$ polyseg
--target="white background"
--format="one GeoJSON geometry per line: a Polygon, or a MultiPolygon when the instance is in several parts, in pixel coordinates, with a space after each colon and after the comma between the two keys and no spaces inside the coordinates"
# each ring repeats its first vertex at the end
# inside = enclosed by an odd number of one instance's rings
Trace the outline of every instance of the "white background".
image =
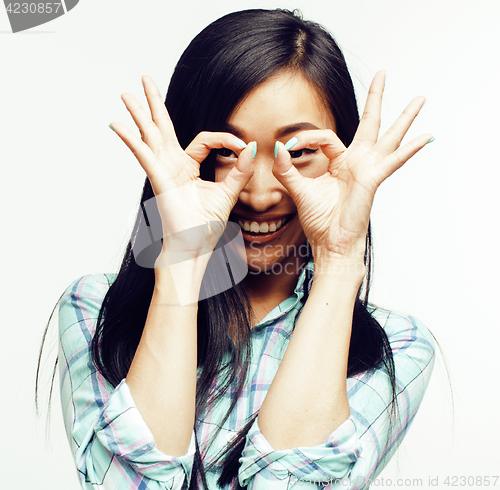
{"type": "Polygon", "coordinates": [[[119,98],[126,91],[141,96],[140,75],[152,75],[164,94],[176,61],[190,40],[211,21],[230,11],[260,7],[300,8],[306,18],[321,22],[335,34],[349,62],[361,105],[374,72],[388,68],[383,124],[386,129],[413,96],[424,94],[428,99],[409,136],[429,131],[437,138],[383,185],[377,196],[373,213],[376,265],[373,300],[381,305],[408,312],[421,319],[437,337],[445,355],[454,394],[454,409],[444,362],[440,356],[425,400],[403,447],[382,475],[392,479],[423,479],[420,488],[429,488],[429,478],[445,489],[445,476],[483,476],[500,475],[498,367],[498,271],[499,93],[500,3],[495,0],[428,0],[237,1],[83,0],[70,12],[55,21],[22,33],[11,34],[6,12],[0,9],[0,127],[2,239],[2,340],[0,348],[1,404],[0,485],[1,489],[76,490],[79,486],[63,427],[57,393],[54,397],[51,426],[46,430],[48,384],[57,346],[56,323],[52,323],[42,377],[41,416],[35,417],[33,394],[39,344],[52,308],[70,282],[87,273],[115,271],[129,235],[131,220],[143,186],[144,174],[134,157],[107,125],[115,119],[134,127],[119,98]]]}

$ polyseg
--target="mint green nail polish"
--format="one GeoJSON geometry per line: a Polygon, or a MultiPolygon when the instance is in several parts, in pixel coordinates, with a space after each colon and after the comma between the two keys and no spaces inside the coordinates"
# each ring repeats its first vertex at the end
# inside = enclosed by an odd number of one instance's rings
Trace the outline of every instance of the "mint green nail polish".
{"type": "Polygon", "coordinates": [[[258,143],[254,142],[252,153],[252,159],[254,159],[256,155],[257,149],[257,144],[258,143]]]}
{"type": "Polygon", "coordinates": [[[276,159],[278,155],[279,147],[278,142],[275,143],[274,155],[275,159],[276,159]]]}
{"type": "Polygon", "coordinates": [[[238,138],[235,138],[236,143],[242,148],[246,148],[247,147],[246,143],[242,140],[238,138]]]}
{"type": "Polygon", "coordinates": [[[109,128],[113,130],[114,133],[115,131],[112,127],[111,125],[108,125],[109,128]]]}
{"type": "Polygon", "coordinates": [[[429,140],[426,144],[427,144],[431,143],[435,141],[435,140],[434,136],[433,138],[429,140]]]}
{"type": "Polygon", "coordinates": [[[285,145],[285,149],[288,150],[289,150],[294,147],[297,143],[298,141],[297,137],[294,137],[288,141],[285,145]]]}

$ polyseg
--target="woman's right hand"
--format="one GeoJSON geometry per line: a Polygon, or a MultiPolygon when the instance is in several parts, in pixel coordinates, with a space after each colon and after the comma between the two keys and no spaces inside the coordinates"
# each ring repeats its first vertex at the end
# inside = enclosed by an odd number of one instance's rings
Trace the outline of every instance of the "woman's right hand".
{"type": "Polygon", "coordinates": [[[203,132],[196,137],[186,150],[182,149],[177,139],[173,125],[155,82],[150,77],[144,76],[142,82],[151,113],[151,117],[132,94],[123,94],[122,99],[140,131],[141,140],[121,123],[113,122],[111,127],[132,151],[148,176],[155,194],[163,228],[164,250],[169,247],[175,251],[194,258],[212,251],[223,232],[231,211],[235,204],[240,193],[253,174],[252,163],[252,151],[254,143],[244,147],[243,142],[231,134],[203,132]],[[207,157],[211,149],[227,148],[239,155],[237,163],[222,182],[202,181],[199,177],[200,163],[207,157]],[[196,229],[201,231],[198,233],[188,232],[196,229]]]}

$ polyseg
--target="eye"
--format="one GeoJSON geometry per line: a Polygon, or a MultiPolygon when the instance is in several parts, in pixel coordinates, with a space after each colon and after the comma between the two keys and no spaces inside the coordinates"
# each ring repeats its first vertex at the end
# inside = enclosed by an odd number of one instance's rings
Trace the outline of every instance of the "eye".
{"type": "Polygon", "coordinates": [[[289,150],[289,153],[292,159],[294,159],[299,158],[304,156],[304,154],[311,154],[317,151],[319,149],[317,148],[313,150],[311,149],[291,150],[289,150]]]}
{"type": "Polygon", "coordinates": [[[237,157],[237,156],[232,150],[225,148],[219,148],[221,149],[216,149],[214,150],[217,156],[228,158],[231,157],[237,157]]]}

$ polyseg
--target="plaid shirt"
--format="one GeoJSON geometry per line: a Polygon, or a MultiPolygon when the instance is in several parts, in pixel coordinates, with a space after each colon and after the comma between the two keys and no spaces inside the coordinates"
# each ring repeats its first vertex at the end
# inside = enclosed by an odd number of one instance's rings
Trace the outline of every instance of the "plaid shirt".
{"type": "MultiPolygon", "coordinates": [[[[413,420],[427,387],[434,363],[434,344],[432,336],[423,324],[415,318],[377,309],[372,312],[388,334],[395,361],[399,412],[391,432],[389,428],[390,402],[392,395],[388,374],[383,369],[362,373],[347,379],[347,390],[351,415],[318,446],[274,451],[260,431],[257,418],[250,429],[240,460],[239,477],[240,484],[254,490],[283,490],[293,488],[330,489],[338,487],[356,489],[367,488],[385,466],[397,448],[413,420]]],[[[116,275],[94,274],[77,279],[65,292],[59,309],[61,385],[62,402],[66,428],[82,487],[88,489],[125,490],[187,489],[190,480],[195,451],[194,430],[188,452],[180,457],[167,456],[157,448],[153,436],[136,408],[125,379],[115,388],[98,372],[92,360],[90,347],[102,301],[116,275]]],[[[305,288],[311,288],[313,265],[310,261],[300,275],[294,294],[274,309],[251,331],[252,357],[248,381],[233,410],[213,443],[205,454],[207,443],[220,424],[231,403],[231,389],[215,407],[209,405],[200,419],[196,432],[205,466],[216,460],[217,453],[223,449],[261,406],[276,373],[302,307],[305,288]]],[[[220,463],[212,466],[206,475],[209,489],[219,489],[217,482],[222,467],[220,463]]]]}

